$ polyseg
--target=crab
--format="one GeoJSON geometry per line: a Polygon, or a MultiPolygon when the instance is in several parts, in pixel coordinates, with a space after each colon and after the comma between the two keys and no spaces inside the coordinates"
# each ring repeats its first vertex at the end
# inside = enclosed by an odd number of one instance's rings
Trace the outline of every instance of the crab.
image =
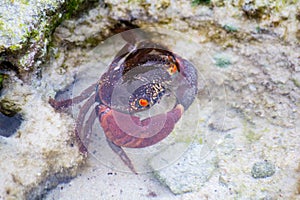
{"type": "Polygon", "coordinates": [[[155,144],[161,141],[170,134],[181,117],[186,109],[187,110],[194,100],[197,92],[197,71],[191,62],[172,52],[162,45],[154,42],[148,39],[140,39],[132,29],[121,34],[122,38],[127,42],[116,55],[106,71],[101,77],[99,81],[86,89],[77,97],[60,101],[50,98],[49,103],[57,110],[62,110],[73,104],[78,104],[86,100],[80,110],[76,121],[75,134],[79,144],[79,148],[82,153],[87,154],[87,144],[91,134],[93,125],[97,117],[105,134],[109,145],[112,149],[131,170],[132,172],[137,173],[132,162],[123,149],[123,147],[132,148],[144,148],[155,144]],[[152,107],[160,103],[163,97],[170,95],[171,92],[176,97],[176,101],[171,109],[163,113],[157,114],[143,119],[136,114],[151,110],[152,107]],[[96,102],[97,104],[86,121],[84,120],[89,110],[96,102]]]}

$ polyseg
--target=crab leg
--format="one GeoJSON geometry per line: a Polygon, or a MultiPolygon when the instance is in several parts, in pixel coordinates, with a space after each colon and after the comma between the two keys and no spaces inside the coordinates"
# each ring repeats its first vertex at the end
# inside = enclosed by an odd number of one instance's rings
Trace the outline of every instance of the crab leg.
{"type": "Polygon", "coordinates": [[[135,45],[137,42],[147,39],[147,35],[145,34],[146,33],[137,29],[129,29],[131,30],[127,30],[120,33],[122,38],[128,43],[132,45],[135,45]]]}
{"type": "Polygon", "coordinates": [[[93,109],[89,117],[85,123],[84,130],[84,136],[83,140],[86,141],[87,145],[89,143],[91,134],[92,134],[92,128],[95,121],[97,117],[95,110],[93,109]]]}
{"type": "MultiPolygon", "coordinates": [[[[107,141],[110,147],[121,159],[124,163],[124,164],[128,166],[133,173],[137,174],[137,173],[130,159],[127,155],[125,151],[120,147],[114,144],[110,141],[107,138],[107,141]]],[[[89,139],[90,136],[92,132],[92,127],[97,117],[96,111],[94,110],[93,110],[90,115],[85,124],[84,129],[84,133],[85,137],[80,140],[83,141],[83,139],[89,139]]],[[[85,149],[87,145],[83,146],[83,143],[82,145],[85,149]]],[[[85,142],[88,143],[88,142],[89,141],[85,142]]]]}
{"type": "Polygon", "coordinates": [[[112,63],[110,64],[110,68],[113,67],[115,67],[119,61],[129,53],[130,46],[131,47],[133,46],[129,44],[127,44],[122,47],[122,48],[117,54],[114,58],[112,63]]]}
{"type": "Polygon", "coordinates": [[[84,120],[87,113],[91,107],[95,102],[95,94],[93,94],[81,108],[78,115],[76,122],[75,131],[76,138],[79,145],[79,148],[80,152],[84,153],[84,155],[87,151],[87,149],[83,142],[83,139],[87,138],[86,137],[84,132],[83,136],[81,133],[83,125],[84,120]],[[82,135],[81,137],[79,136],[82,135]]]}
{"type": "Polygon", "coordinates": [[[119,156],[124,163],[124,164],[128,166],[131,171],[136,174],[138,174],[135,169],[130,159],[127,155],[125,151],[120,147],[116,145],[108,139],[107,140],[107,141],[112,150],[119,156]]]}
{"type": "Polygon", "coordinates": [[[77,104],[88,98],[94,92],[97,85],[97,83],[93,84],[83,91],[79,96],[69,99],[58,101],[52,98],[49,99],[49,104],[56,110],[61,110],[66,108],[72,105],[77,104]]]}

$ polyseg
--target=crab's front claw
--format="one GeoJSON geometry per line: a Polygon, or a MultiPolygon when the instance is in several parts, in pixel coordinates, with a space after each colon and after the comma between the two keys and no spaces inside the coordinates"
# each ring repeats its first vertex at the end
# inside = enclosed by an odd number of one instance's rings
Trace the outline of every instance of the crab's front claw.
{"type": "Polygon", "coordinates": [[[97,110],[98,112],[99,120],[107,138],[111,141],[118,146],[124,147],[135,148],[141,148],[153,145],[157,143],[162,140],[170,134],[174,127],[176,123],[181,117],[184,111],[184,107],[180,104],[179,104],[170,111],[165,114],[161,114],[151,117],[142,120],[138,117],[123,113],[115,111],[104,105],[99,105],[97,110]]]}
{"type": "Polygon", "coordinates": [[[184,105],[183,106],[186,111],[193,102],[196,97],[198,90],[197,85],[198,87],[198,76],[197,71],[191,62],[182,58],[178,56],[177,55],[176,59],[179,64],[181,69],[180,74],[181,75],[177,77],[176,84],[177,82],[175,91],[178,104],[184,105]]]}

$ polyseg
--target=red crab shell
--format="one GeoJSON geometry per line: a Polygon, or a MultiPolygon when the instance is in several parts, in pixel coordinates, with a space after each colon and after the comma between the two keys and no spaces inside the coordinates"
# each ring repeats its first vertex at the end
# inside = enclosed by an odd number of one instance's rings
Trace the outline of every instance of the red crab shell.
{"type": "Polygon", "coordinates": [[[169,135],[178,121],[181,117],[183,113],[190,105],[193,101],[197,92],[197,72],[193,65],[188,61],[167,50],[166,49],[151,42],[147,42],[140,45],[148,48],[140,48],[133,52],[127,52],[122,49],[111,64],[107,72],[103,74],[98,84],[96,94],[96,99],[99,103],[96,109],[97,114],[102,127],[107,138],[116,145],[121,147],[140,148],[150,146],[155,144],[162,140],[169,135]],[[161,79],[162,83],[169,81],[172,81],[175,86],[175,94],[177,98],[177,102],[173,109],[164,114],[160,114],[142,120],[138,117],[131,114],[128,105],[115,107],[112,104],[112,97],[113,91],[118,82],[126,72],[142,64],[158,65],[165,68],[165,70],[176,68],[178,74],[175,79],[174,71],[172,71],[166,79],[161,79]],[[120,60],[126,56],[126,58],[124,62],[120,64],[120,60]],[[156,54],[152,54],[150,53],[156,50],[156,54]]]}
{"type": "MultiPolygon", "coordinates": [[[[79,112],[76,122],[75,133],[79,148],[82,153],[86,155],[89,140],[94,122],[98,118],[106,136],[109,144],[113,151],[117,153],[122,161],[130,168],[132,172],[137,173],[130,159],[121,147],[140,148],[153,145],[162,140],[169,135],[185,110],[192,104],[197,92],[197,72],[192,63],[172,52],[163,46],[150,41],[145,41],[137,42],[134,32],[129,31],[128,34],[121,34],[123,38],[128,42],[118,53],[110,65],[108,71],[102,75],[98,83],[93,84],[84,90],[80,95],[73,98],[59,101],[51,98],[49,100],[50,105],[57,110],[62,110],[72,105],[78,104],[85,101],[79,112]],[[113,97],[117,87],[123,82],[131,80],[129,74],[133,71],[140,68],[144,70],[151,69],[146,79],[151,81],[143,85],[143,77],[144,73],[137,73],[138,77],[138,83],[142,83],[126,101],[114,101],[113,97]],[[134,114],[149,109],[161,99],[169,88],[176,97],[176,102],[173,108],[165,113],[152,116],[142,120],[134,114]],[[94,105],[95,101],[98,102],[95,111],[91,113],[86,121],[85,118],[90,108],[94,105]],[[142,105],[136,104],[141,102],[142,105]]],[[[128,84],[122,85],[127,89],[128,84]]],[[[116,92],[118,98],[119,93],[116,92]]]]}

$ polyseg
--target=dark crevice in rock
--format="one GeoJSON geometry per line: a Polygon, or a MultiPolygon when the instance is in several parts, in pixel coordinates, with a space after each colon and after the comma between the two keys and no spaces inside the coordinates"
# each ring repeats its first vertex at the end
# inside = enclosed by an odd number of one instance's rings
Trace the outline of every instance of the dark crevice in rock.
{"type": "Polygon", "coordinates": [[[9,71],[11,70],[15,72],[17,73],[15,74],[19,74],[19,71],[17,67],[10,62],[8,61],[0,61],[0,73],[3,72],[9,71]]]}
{"type": "Polygon", "coordinates": [[[11,117],[3,114],[3,113],[0,112],[0,136],[6,137],[10,137],[11,136],[17,131],[23,120],[21,115],[19,114],[17,114],[11,117]]]}

